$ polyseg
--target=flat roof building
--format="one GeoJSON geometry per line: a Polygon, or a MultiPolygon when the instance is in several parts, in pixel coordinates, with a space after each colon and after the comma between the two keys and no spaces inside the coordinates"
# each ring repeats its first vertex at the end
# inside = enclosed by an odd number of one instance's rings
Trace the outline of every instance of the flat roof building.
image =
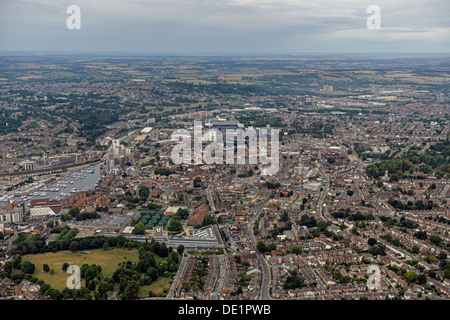
{"type": "Polygon", "coordinates": [[[179,247],[177,246],[182,245],[186,248],[191,249],[220,249],[225,248],[219,232],[217,225],[211,225],[196,230],[189,236],[170,236],[168,242],[168,246],[172,246],[174,248],[179,247]]]}
{"type": "Polygon", "coordinates": [[[30,208],[30,218],[33,219],[43,219],[55,216],[56,215],[54,211],[51,208],[47,207],[37,207],[33,208],[30,208]]]}
{"type": "Polygon", "coordinates": [[[32,199],[30,203],[30,208],[42,208],[46,207],[51,209],[55,214],[59,214],[61,211],[63,207],[61,202],[57,200],[53,199],[32,199]]]}

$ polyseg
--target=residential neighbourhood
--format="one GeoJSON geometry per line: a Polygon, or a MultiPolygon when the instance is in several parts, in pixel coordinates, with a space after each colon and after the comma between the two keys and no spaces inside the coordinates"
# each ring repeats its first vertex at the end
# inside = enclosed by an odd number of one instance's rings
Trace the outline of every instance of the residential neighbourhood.
{"type": "MultiPolygon", "coordinates": [[[[119,63],[93,59],[73,62],[96,79],[77,82],[69,75],[62,81],[52,81],[53,73],[46,74],[47,80],[35,81],[9,80],[0,87],[1,111],[15,128],[1,124],[0,167],[0,299],[62,299],[94,297],[98,299],[283,300],[445,300],[450,298],[449,227],[450,220],[448,87],[436,88],[431,77],[424,85],[419,70],[408,80],[400,72],[395,80],[375,70],[385,66],[382,60],[375,67],[369,62],[342,61],[339,67],[329,61],[330,71],[323,71],[321,62],[306,63],[301,60],[227,63],[190,61],[200,70],[196,76],[212,83],[208,86],[187,82],[183,61],[170,62],[161,58],[158,63],[144,59],[119,63]],[[275,138],[270,138],[266,146],[257,143],[256,153],[277,154],[277,172],[267,175],[267,163],[250,163],[250,139],[228,141],[227,130],[261,133],[272,129],[278,129],[279,150],[275,150],[275,138]],[[230,154],[231,164],[224,161],[206,163],[206,153],[200,154],[200,160],[175,163],[173,150],[187,140],[189,155],[220,140],[224,140],[224,158],[230,154]],[[78,260],[82,269],[81,292],[65,289],[65,280],[70,276],[61,266],[78,260]],[[215,84],[208,73],[212,63],[224,73],[240,73],[239,78],[267,88],[237,85],[225,77],[215,84]],[[293,66],[314,79],[303,82],[308,91],[293,88],[283,70],[293,66]],[[124,77],[113,81],[93,66],[103,62],[124,77]],[[162,62],[177,71],[160,82],[148,78],[157,70],[162,74],[167,71],[162,62]],[[375,79],[340,69],[342,65],[380,76],[375,79]],[[376,289],[368,288],[374,266],[379,270],[376,289]],[[198,146],[194,140],[197,128],[202,135],[198,146]],[[347,77],[349,82],[331,81],[332,77],[347,77]],[[27,116],[23,108],[29,108],[36,117],[27,116]],[[84,112],[100,115],[86,119],[84,112]],[[247,159],[243,164],[237,160],[243,155],[247,159]]],[[[49,68],[49,62],[33,59],[25,65],[26,58],[10,58],[1,61],[14,72],[32,72],[37,68],[49,68]]],[[[61,78],[64,59],[54,58],[52,62],[61,78]]],[[[414,61],[415,71],[430,67],[427,61],[414,61]]],[[[436,76],[447,69],[436,68],[436,76]]]]}

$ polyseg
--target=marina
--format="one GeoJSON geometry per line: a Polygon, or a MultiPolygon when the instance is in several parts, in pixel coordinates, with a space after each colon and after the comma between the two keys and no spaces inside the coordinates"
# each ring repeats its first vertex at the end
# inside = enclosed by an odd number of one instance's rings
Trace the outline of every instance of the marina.
{"type": "Polygon", "coordinates": [[[98,164],[81,170],[69,173],[69,174],[63,177],[50,178],[44,181],[38,181],[34,182],[15,190],[14,193],[7,194],[6,191],[0,198],[0,204],[11,200],[20,201],[24,201],[28,206],[32,199],[51,198],[61,201],[63,201],[81,192],[85,192],[94,190],[96,185],[100,179],[100,165],[98,164]]]}

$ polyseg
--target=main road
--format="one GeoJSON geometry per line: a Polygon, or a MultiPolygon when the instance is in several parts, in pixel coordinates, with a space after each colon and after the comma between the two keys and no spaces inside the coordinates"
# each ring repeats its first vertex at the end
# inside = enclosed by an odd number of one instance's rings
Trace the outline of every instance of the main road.
{"type": "Polygon", "coordinates": [[[329,181],[326,176],[321,167],[319,167],[319,171],[325,181],[325,185],[322,188],[317,204],[317,214],[318,216],[326,221],[328,220],[322,214],[324,201],[326,196],[329,189],[329,181]]]}
{"type": "Polygon", "coordinates": [[[212,197],[211,186],[209,186],[206,190],[207,197],[209,204],[211,208],[211,211],[215,214],[216,209],[217,210],[215,206],[214,198],[212,197]]]}
{"type": "Polygon", "coordinates": [[[249,222],[248,227],[248,234],[252,244],[252,248],[255,252],[261,267],[262,278],[259,298],[262,300],[268,300],[272,299],[270,293],[271,273],[268,264],[261,253],[256,249],[256,241],[253,232],[253,227],[255,222],[259,216],[265,204],[270,198],[272,196],[270,192],[269,195],[265,196],[261,202],[255,209],[255,214],[249,222]]]}

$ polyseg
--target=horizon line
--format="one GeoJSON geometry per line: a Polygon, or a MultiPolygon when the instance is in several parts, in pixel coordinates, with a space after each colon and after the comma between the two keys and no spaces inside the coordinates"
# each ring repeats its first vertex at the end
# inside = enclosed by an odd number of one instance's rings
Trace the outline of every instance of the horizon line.
{"type": "Polygon", "coordinates": [[[124,52],[118,51],[55,51],[29,50],[0,50],[0,56],[49,56],[53,55],[68,56],[103,56],[140,57],[147,57],[151,56],[164,57],[285,57],[308,56],[341,56],[346,55],[369,56],[379,56],[383,55],[392,56],[396,56],[401,55],[402,57],[409,56],[450,56],[450,52],[350,52],[287,52],[283,53],[255,52],[136,52],[128,51],[124,52]]]}

